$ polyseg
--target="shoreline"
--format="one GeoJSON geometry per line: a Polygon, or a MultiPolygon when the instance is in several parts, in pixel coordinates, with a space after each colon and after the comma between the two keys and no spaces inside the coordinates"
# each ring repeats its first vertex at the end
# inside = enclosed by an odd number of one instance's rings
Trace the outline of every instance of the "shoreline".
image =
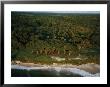
{"type": "Polygon", "coordinates": [[[11,65],[11,69],[25,69],[29,70],[34,69],[58,69],[56,70],[60,69],[58,70],[65,69],[77,69],[82,70],[89,73],[93,74],[100,73],[100,65],[99,64],[91,63],[83,64],[79,65],[65,64],[60,64],[54,63],[50,65],[45,64],[41,64],[27,63],[19,63],[17,64],[13,64],[11,65]]]}

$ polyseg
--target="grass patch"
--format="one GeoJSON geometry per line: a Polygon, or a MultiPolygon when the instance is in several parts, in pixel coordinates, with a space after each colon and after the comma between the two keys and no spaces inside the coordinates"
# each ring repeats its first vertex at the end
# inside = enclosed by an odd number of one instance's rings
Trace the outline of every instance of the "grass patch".
{"type": "Polygon", "coordinates": [[[96,48],[96,50],[92,49],[88,49],[84,50],[81,51],[80,56],[81,60],[79,59],[80,60],[75,60],[73,59],[73,60],[70,58],[75,58],[78,57],[78,52],[77,51],[75,52],[70,56],[68,57],[68,56],[65,56],[62,52],[61,55],[58,56],[62,58],[67,58],[71,60],[59,61],[58,61],[54,59],[52,59],[50,55],[40,55],[32,54],[32,49],[28,48],[29,49],[21,49],[17,51],[13,51],[12,53],[13,55],[12,56],[12,60],[20,60],[18,61],[29,63],[30,62],[34,63],[47,64],[51,64],[55,63],[62,64],[73,64],[73,65],[77,64],[77,65],[89,63],[93,63],[100,64],[100,56],[97,50],[96,48]],[[15,56],[16,57],[13,56],[14,54],[15,56]],[[84,59],[85,58],[87,59],[84,59]]]}

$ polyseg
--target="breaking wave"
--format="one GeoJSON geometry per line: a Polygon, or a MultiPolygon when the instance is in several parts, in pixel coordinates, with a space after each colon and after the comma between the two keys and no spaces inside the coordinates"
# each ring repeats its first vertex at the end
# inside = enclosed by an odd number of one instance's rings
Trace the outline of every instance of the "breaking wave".
{"type": "Polygon", "coordinates": [[[58,73],[63,72],[75,74],[85,77],[99,77],[100,75],[100,73],[97,73],[93,74],[84,70],[83,70],[76,68],[71,68],[57,67],[51,67],[47,66],[39,67],[30,67],[19,65],[11,65],[11,69],[15,69],[28,70],[43,70],[56,71],[58,73]]]}

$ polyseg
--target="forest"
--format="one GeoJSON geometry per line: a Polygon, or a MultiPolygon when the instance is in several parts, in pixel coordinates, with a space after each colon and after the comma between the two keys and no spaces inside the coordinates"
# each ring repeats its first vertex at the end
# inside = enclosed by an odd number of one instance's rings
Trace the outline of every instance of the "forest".
{"type": "Polygon", "coordinates": [[[54,13],[36,12],[13,12],[15,11],[11,12],[11,60],[19,60],[23,62],[30,62],[47,64],[58,63],[63,63],[80,64],[89,62],[100,63],[100,14],[96,13],[97,14],[93,14],[69,13],[54,13]],[[57,57],[59,58],[63,61],[58,61],[54,59],[57,57]],[[81,58],[83,59],[75,60],[73,59],[76,58],[81,58]],[[65,59],[65,60],[62,59],[66,58],[65,59]]]}

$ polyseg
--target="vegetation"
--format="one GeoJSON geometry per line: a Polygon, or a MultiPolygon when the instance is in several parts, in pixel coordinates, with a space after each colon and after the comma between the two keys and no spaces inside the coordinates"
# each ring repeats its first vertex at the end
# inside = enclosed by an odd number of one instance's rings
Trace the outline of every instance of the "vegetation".
{"type": "Polygon", "coordinates": [[[47,63],[50,64],[54,62],[59,63],[67,63],[78,64],[82,63],[91,62],[100,63],[100,15],[98,14],[85,14],[65,13],[51,13],[23,12],[12,12],[11,15],[11,56],[12,60],[19,60],[25,62],[43,63],[47,63]],[[51,56],[61,57],[62,58],[66,58],[66,60],[64,61],[57,61],[51,58],[51,56]],[[77,57],[86,58],[89,58],[86,60],[75,60],[73,61],[68,59],[75,58],[77,57]]]}

